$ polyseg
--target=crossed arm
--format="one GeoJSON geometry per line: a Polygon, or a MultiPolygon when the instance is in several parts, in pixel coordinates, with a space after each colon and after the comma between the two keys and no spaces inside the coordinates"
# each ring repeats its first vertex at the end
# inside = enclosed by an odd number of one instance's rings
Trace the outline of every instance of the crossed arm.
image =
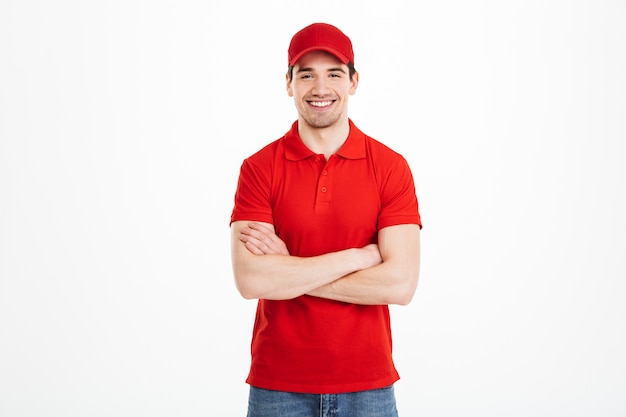
{"type": "Polygon", "coordinates": [[[392,226],[381,229],[378,236],[378,244],[372,244],[359,248],[353,248],[312,257],[299,257],[290,255],[284,243],[276,234],[271,224],[258,222],[236,221],[231,226],[231,250],[234,276],[237,287],[244,298],[289,299],[305,294],[318,297],[358,304],[409,304],[414,294],[418,283],[420,255],[420,227],[413,224],[392,226]]]}

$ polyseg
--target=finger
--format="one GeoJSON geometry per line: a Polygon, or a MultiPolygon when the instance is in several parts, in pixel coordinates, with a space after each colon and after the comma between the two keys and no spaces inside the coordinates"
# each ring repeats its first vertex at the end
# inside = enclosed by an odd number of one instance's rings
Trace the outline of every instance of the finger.
{"type": "Polygon", "coordinates": [[[261,251],[265,254],[272,254],[289,255],[289,253],[284,242],[276,235],[273,229],[265,225],[257,223],[250,223],[248,227],[242,228],[241,232],[244,236],[239,239],[245,241],[249,240],[253,244],[261,251]]]}
{"type": "Polygon", "coordinates": [[[265,253],[252,243],[250,242],[245,242],[245,245],[248,250],[252,253],[256,255],[264,255],[265,253]]]}
{"type": "Polygon", "coordinates": [[[288,255],[288,252],[284,246],[284,244],[278,239],[258,239],[250,234],[246,235],[241,235],[240,240],[245,243],[246,243],[248,248],[255,248],[252,252],[256,254],[279,254],[288,255]]]}
{"type": "Polygon", "coordinates": [[[274,232],[273,228],[261,223],[252,222],[247,225],[252,229],[262,231],[266,233],[274,233],[274,232]]]}
{"type": "Polygon", "coordinates": [[[254,239],[242,239],[246,247],[251,252],[257,255],[263,255],[271,253],[271,251],[266,245],[259,241],[254,239]]]}
{"type": "Polygon", "coordinates": [[[260,242],[263,242],[268,248],[275,247],[278,243],[282,241],[272,232],[268,229],[264,230],[259,230],[247,229],[247,231],[244,227],[241,231],[242,234],[247,236],[260,242]]]}

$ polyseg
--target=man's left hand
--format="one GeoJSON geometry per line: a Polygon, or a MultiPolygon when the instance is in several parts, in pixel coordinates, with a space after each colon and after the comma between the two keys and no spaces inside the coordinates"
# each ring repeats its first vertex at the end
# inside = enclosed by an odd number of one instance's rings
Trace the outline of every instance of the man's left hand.
{"type": "Polygon", "coordinates": [[[285,244],[276,234],[273,228],[267,226],[259,223],[251,222],[247,226],[242,228],[239,238],[250,252],[256,255],[266,255],[270,254],[281,255],[289,255],[289,252],[285,244]]]}

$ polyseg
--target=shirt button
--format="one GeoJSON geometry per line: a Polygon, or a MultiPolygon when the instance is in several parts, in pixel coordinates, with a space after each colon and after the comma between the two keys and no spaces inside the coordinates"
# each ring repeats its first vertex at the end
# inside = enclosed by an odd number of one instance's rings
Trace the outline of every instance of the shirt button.
{"type": "Polygon", "coordinates": [[[327,175],[327,171],[325,170],[323,170],[322,173],[322,175],[326,176],[327,175]]]}
{"type": "Polygon", "coordinates": [[[326,187],[322,187],[321,190],[323,193],[327,192],[327,188],[326,187]]]}

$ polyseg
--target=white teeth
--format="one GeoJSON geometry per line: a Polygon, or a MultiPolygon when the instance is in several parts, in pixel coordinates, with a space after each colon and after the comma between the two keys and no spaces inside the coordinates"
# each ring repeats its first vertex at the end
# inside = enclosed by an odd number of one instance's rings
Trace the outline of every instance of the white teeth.
{"type": "Polygon", "coordinates": [[[312,101],[310,104],[316,107],[323,107],[328,106],[333,103],[332,102],[332,101],[317,102],[312,101]]]}

